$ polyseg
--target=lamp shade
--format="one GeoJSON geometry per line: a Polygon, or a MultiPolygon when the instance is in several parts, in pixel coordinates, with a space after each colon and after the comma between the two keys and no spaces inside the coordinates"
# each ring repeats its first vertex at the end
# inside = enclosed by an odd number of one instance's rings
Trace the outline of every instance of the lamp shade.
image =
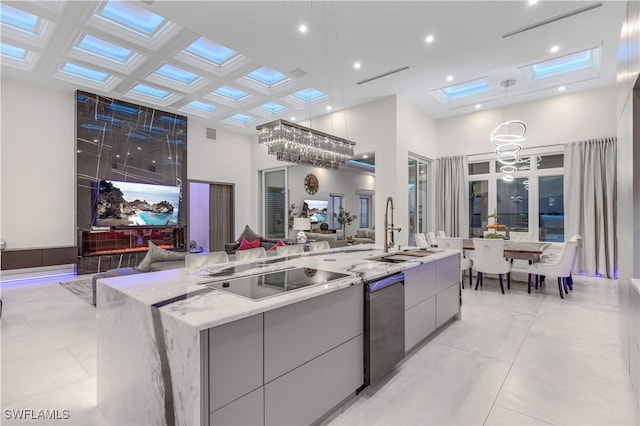
{"type": "Polygon", "coordinates": [[[309,218],[294,218],[293,227],[294,230],[310,230],[311,228],[311,219],[309,218]]]}

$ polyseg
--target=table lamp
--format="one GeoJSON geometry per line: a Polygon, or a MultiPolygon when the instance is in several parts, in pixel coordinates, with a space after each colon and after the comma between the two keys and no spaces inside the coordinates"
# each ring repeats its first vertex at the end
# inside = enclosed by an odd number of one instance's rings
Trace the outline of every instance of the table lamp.
{"type": "Polygon", "coordinates": [[[296,234],[296,239],[297,243],[304,243],[308,240],[304,231],[311,229],[311,222],[310,218],[294,218],[293,229],[299,231],[297,235],[296,234]]]}

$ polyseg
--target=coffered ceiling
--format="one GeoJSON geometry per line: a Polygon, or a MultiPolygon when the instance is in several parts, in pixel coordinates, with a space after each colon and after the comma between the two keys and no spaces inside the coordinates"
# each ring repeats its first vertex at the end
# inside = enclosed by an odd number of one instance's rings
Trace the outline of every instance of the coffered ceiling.
{"type": "Polygon", "coordinates": [[[543,1],[533,4],[526,1],[410,1],[336,1],[229,1],[57,1],[2,1],[2,74],[71,89],[78,88],[183,114],[204,122],[210,127],[222,127],[245,133],[255,133],[256,125],[279,118],[298,121],[396,94],[436,119],[517,102],[523,102],[566,93],[616,84],[616,52],[626,3],[619,1],[543,1]],[[517,82],[506,91],[500,83],[510,78],[517,82]]]}

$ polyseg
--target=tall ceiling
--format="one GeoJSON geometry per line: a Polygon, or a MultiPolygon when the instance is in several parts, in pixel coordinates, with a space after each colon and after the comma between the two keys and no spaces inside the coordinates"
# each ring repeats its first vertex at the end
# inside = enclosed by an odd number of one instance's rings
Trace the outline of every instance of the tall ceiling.
{"type": "Polygon", "coordinates": [[[194,1],[134,1],[121,3],[129,17],[142,16],[150,31],[146,34],[128,32],[131,22],[122,22],[108,1],[3,1],[2,26],[2,74],[58,87],[85,90],[186,115],[206,123],[210,127],[221,127],[248,134],[255,133],[256,125],[279,118],[301,120],[328,113],[328,105],[334,111],[397,94],[435,119],[468,113],[476,110],[559,95],[559,86],[567,93],[616,84],[616,52],[626,4],[620,1],[542,1],[531,5],[526,1],[194,1]],[[224,67],[201,59],[188,48],[202,38],[237,52],[224,67]],[[591,63],[565,74],[534,75],[528,66],[546,61],[547,71],[565,57],[573,58],[585,51],[591,63]],[[38,17],[39,31],[17,30],[10,19],[17,11],[38,17]],[[476,81],[482,88],[476,95],[461,96],[464,92],[438,90],[476,81]],[[99,47],[128,57],[119,62],[97,57],[90,47],[99,47]],[[262,84],[246,75],[264,67],[269,69],[262,84]],[[325,95],[316,100],[306,101],[310,87],[325,95]],[[73,76],[76,71],[90,72],[92,80],[73,76]],[[500,83],[511,78],[517,82],[506,90],[500,83]],[[274,70],[282,74],[283,82],[275,82],[274,70]],[[301,23],[308,27],[306,34],[299,31],[301,23]],[[397,72],[366,82],[392,71],[397,72]]]}

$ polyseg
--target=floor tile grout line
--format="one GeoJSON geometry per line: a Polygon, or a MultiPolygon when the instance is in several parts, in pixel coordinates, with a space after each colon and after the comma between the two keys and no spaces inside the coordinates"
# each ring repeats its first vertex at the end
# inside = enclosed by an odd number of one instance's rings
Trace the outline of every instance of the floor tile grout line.
{"type": "Polygon", "coordinates": [[[541,308],[545,301],[548,296],[545,295],[530,323],[519,346],[506,374],[494,399],[490,409],[482,423],[484,425],[485,425],[489,417],[494,406],[496,406],[496,402],[502,390],[504,385],[507,380],[523,346],[536,319],[541,308]]]}
{"type": "Polygon", "coordinates": [[[536,420],[542,422],[547,425],[553,426],[554,424],[528,414],[521,412],[512,408],[502,406],[494,403],[494,406],[500,407],[500,408],[514,412],[519,414],[536,420]]]}

